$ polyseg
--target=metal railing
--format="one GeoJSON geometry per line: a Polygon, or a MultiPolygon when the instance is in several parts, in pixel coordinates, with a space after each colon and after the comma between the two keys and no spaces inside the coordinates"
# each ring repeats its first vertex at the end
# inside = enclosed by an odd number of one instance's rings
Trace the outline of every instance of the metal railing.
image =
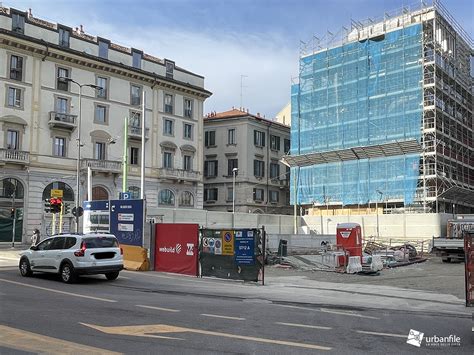
{"type": "MultiPolygon", "coordinates": [[[[137,136],[141,138],[142,131],[142,127],[133,125],[129,125],[128,128],[128,134],[133,136],[137,136]]],[[[145,138],[149,138],[148,137],[149,128],[145,128],[145,138]]]]}
{"type": "Polygon", "coordinates": [[[190,179],[195,180],[200,179],[200,172],[189,170],[178,169],[168,168],[162,168],[158,169],[160,177],[164,178],[185,179],[190,179]]]}
{"type": "Polygon", "coordinates": [[[118,161],[101,160],[95,159],[83,159],[81,162],[81,169],[85,169],[89,167],[93,170],[100,171],[109,172],[120,173],[122,169],[122,163],[118,161]]]}
{"type": "Polygon", "coordinates": [[[11,149],[0,148],[0,161],[9,162],[20,163],[24,163],[28,164],[30,159],[29,152],[25,151],[22,151],[11,149]]]}
{"type": "Polygon", "coordinates": [[[77,115],[68,114],[66,113],[62,113],[54,111],[50,111],[50,123],[54,124],[54,123],[59,121],[60,122],[70,124],[75,126],[76,122],[77,115]]]}

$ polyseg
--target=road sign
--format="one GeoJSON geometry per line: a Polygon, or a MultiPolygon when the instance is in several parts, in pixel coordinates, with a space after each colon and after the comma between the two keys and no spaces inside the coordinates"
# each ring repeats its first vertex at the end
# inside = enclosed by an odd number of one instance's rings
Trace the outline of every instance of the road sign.
{"type": "Polygon", "coordinates": [[[222,239],[220,238],[215,238],[214,247],[215,245],[214,253],[217,255],[221,255],[222,253],[222,239]]]}
{"type": "Polygon", "coordinates": [[[144,205],[144,200],[141,199],[137,200],[110,200],[110,232],[115,235],[120,243],[129,245],[142,246],[143,244],[144,205]]]}
{"type": "Polygon", "coordinates": [[[129,192],[120,192],[119,195],[119,199],[122,200],[131,200],[132,198],[132,194],[129,192]]]}
{"type": "Polygon", "coordinates": [[[253,265],[255,262],[254,258],[255,250],[254,233],[250,230],[243,230],[235,232],[235,260],[236,264],[240,264],[253,265]]]}
{"type": "Polygon", "coordinates": [[[52,196],[50,197],[57,198],[63,198],[63,190],[59,189],[51,189],[50,195],[52,196]]]}
{"type": "Polygon", "coordinates": [[[223,231],[221,232],[223,245],[222,248],[222,255],[234,255],[234,232],[232,231],[223,231]]]}

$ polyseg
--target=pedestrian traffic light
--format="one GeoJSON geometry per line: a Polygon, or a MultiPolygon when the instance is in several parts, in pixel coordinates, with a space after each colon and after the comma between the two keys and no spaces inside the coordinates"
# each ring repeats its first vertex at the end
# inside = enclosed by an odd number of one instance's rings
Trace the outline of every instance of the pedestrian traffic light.
{"type": "Polygon", "coordinates": [[[15,217],[15,208],[11,208],[11,218],[14,219],[15,217]]]}
{"type": "Polygon", "coordinates": [[[46,213],[50,213],[52,212],[51,207],[50,199],[45,199],[44,206],[44,212],[46,213]]]}
{"type": "Polygon", "coordinates": [[[63,214],[69,214],[70,212],[70,205],[67,203],[63,203],[63,214]]]}

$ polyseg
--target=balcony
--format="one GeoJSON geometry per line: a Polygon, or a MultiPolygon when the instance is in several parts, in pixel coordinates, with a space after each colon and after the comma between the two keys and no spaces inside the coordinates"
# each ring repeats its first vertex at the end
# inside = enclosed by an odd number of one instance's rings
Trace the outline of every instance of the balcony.
{"type": "Polygon", "coordinates": [[[72,131],[77,127],[76,121],[77,115],[75,115],[51,111],[50,114],[49,126],[52,128],[59,128],[68,129],[72,131]]]}
{"type": "Polygon", "coordinates": [[[107,173],[112,174],[120,174],[122,171],[122,163],[118,161],[101,160],[91,159],[83,159],[81,162],[81,169],[86,170],[89,166],[93,172],[107,173]]]}
{"type": "Polygon", "coordinates": [[[201,179],[200,174],[201,176],[200,172],[177,169],[159,168],[161,169],[158,169],[160,179],[161,178],[162,178],[174,180],[185,180],[198,181],[201,179]]]}
{"type": "MultiPolygon", "coordinates": [[[[142,132],[141,133],[142,128],[137,126],[131,125],[129,125],[128,128],[128,136],[130,139],[141,140],[142,132]]],[[[145,128],[145,138],[147,141],[148,137],[149,128],[145,128]]]]}
{"type": "Polygon", "coordinates": [[[11,164],[23,165],[24,166],[29,165],[30,159],[29,152],[10,149],[0,148],[0,165],[4,165],[8,163],[11,164]]]}

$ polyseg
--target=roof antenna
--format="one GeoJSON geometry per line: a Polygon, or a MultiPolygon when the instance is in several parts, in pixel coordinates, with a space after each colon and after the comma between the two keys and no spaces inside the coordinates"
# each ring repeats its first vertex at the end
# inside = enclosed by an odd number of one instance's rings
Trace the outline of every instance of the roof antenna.
{"type": "Polygon", "coordinates": [[[240,106],[242,109],[243,105],[243,79],[249,76],[245,75],[241,75],[240,86],[240,106]]]}

